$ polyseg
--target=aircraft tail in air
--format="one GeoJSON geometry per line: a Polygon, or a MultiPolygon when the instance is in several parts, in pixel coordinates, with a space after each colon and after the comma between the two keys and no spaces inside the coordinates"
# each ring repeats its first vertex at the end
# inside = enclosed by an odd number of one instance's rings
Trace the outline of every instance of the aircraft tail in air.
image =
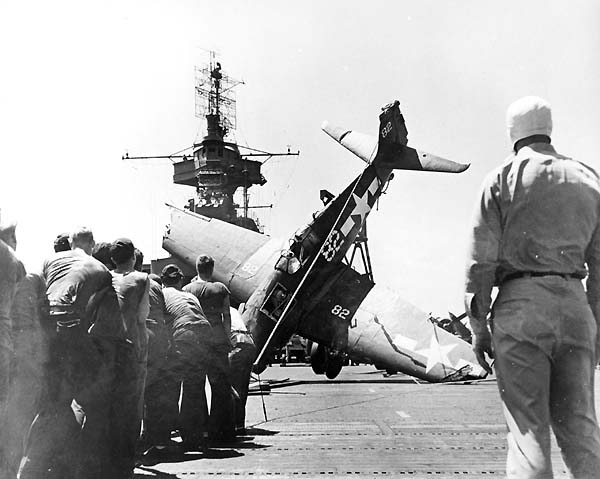
{"type": "Polygon", "coordinates": [[[383,168],[456,173],[464,172],[470,165],[456,162],[407,146],[407,130],[403,116],[397,107],[400,103],[396,101],[384,107],[380,119],[379,140],[371,136],[332,125],[327,122],[322,123],[322,130],[339,143],[367,163],[380,163],[376,166],[383,168]]]}

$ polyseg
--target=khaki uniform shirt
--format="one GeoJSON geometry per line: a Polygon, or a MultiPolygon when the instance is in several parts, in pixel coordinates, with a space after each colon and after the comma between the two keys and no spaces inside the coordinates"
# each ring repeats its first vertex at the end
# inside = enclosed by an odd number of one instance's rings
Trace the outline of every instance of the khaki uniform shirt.
{"type": "Polygon", "coordinates": [[[484,181],[479,202],[475,210],[470,249],[468,256],[465,304],[470,317],[480,320],[485,319],[490,309],[492,287],[500,284],[508,275],[518,272],[549,272],[573,274],[583,277],[589,272],[587,283],[588,298],[596,319],[600,319],[600,181],[598,175],[592,168],[557,153],[550,144],[535,143],[522,148],[502,165],[490,173],[484,181]]]}

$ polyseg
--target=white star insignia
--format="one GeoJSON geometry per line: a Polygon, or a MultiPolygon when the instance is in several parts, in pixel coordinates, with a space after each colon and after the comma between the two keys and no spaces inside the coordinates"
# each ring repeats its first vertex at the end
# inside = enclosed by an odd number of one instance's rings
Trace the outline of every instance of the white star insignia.
{"type": "Polygon", "coordinates": [[[424,356],[427,358],[426,373],[428,373],[438,364],[446,365],[454,369],[454,367],[447,354],[458,345],[452,344],[442,346],[438,341],[436,337],[432,336],[429,348],[415,351],[415,352],[424,356]]]}
{"type": "Polygon", "coordinates": [[[365,197],[360,197],[353,193],[353,197],[356,204],[354,209],[350,215],[360,215],[361,219],[361,225],[364,221],[366,216],[370,211],[371,209],[366,198],[367,195],[365,193],[365,197]]]}

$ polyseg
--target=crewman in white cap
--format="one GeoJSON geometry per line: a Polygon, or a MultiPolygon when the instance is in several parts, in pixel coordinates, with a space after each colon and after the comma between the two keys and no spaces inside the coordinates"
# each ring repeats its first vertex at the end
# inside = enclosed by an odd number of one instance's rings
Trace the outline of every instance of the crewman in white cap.
{"type": "Polygon", "coordinates": [[[600,181],[596,172],[584,164],[557,153],[551,144],[552,121],[550,105],[538,97],[525,97],[511,104],[507,112],[508,131],[514,152],[502,165],[492,171],[484,181],[475,211],[470,254],[468,258],[465,301],[474,335],[473,345],[480,364],[491,373],[485,354],[495,359],[494,367],[508,429],[507,478],[551,478],[550,425],[554,433],[566,464],[574,478],[598,478],[600,473],[600,435],[594,407],[594,371],[600,352],[597,333],[600,316],[600,181]],[[498,287],[498,294],[491,308],[491,293],[494,286],[498,287]],[[587,275],[587,291],[581,281],[587,275]]]}

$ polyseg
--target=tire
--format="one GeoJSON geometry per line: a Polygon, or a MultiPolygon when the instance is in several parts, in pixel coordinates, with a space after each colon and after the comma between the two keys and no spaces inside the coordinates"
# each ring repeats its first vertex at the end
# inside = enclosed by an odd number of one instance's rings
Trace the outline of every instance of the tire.
{"type": "Polygon", "coordinates": [[[315,374],[323,374],[326,372],[327,364],[327,353],[325,347],[314,342],[311,346],[310,355],[311,367],[315,374]]]}
{"type": "Polygon", "coordinates": [[[333,379],[338,376],[342,369],[344,364],[344,356],[329,356],[327,361],[325,374],[328,379],[333,379]]]}

